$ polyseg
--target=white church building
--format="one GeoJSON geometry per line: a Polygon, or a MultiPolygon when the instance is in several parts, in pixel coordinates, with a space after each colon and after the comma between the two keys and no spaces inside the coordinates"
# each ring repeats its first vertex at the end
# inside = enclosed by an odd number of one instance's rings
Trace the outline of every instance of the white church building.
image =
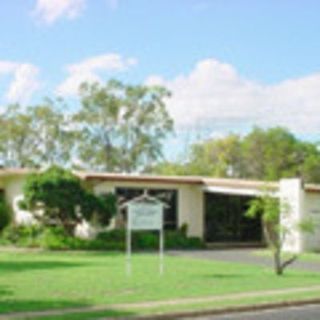
{"type": "MultiPolygon", "coordinates": [[[[286,217],[282,217],[281,221],[292,231],[286,238],[284,246],[286,250],[295,252],[320,250],[320,185],[308,184],[304,185],[300,179],[283,179],[277,182],[252,181],[236,179],[220,179],[192,176],[167,176],[145,175],[117,174],[90,172],[74,172],[91,190],[97,194],[115,193],[120,200],[127,201],[141,194],[146,191],[167,204],[164,217],[164,229],[176,229],[184,225],[187,225],[188,235],[198,237],[211,244],[217,244],[221,243],[233,245],[239,243],[244,245],[253,243],[263,245],[264,241],[260,218],[255,221],[245,217],[244,213],[251,199],[262,194],[265,187],[272,191],[273,195],[289,205],[290,211],[286,217]],[[294,226],[306,218],[312,220],[315,226],[315,233],[304,233],[294,226]]],[[[13,210],[16,223],[31,223],[31,214],[18,208],[18,202],[23,198],[23,185],[27,177],[33,171],[28,169],[0,169],[0,191],[13,210]]],[[[115,218],[110,227],[116,227],[117,223],[115,218]]],[[[122,214],[120,205],[117,217],[122,214]]]]}

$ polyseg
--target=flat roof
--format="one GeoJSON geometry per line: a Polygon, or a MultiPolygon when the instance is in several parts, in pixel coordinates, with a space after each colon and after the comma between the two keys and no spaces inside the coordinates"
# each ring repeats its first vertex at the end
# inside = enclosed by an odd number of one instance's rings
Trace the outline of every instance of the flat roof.
{"type": "MultiPolygon", "coordinates": [[[[279,182],[273,181],[265,181],[241,179],[225,178],[217,178],[198,176],[166,176],[162,175],[140,174],[105,173],[101,172],[79,171],[73,171],[75,175],[84,180],[89,181],[106,181],[131,182],[156,184],[158,183],[169,184],[196,185],[208,187],[213,186],[219,187],[261,190],[266,186],[273,190],[278,190],[279,186],[279,182]]],[[[24,168],[2,168],[0,171],[0,177],[21,176],[27,175],[38,171],[36,169],[24,168]]],[[[303,189],[309,192],[313,192],[320,193],[320,184],[305,184],[303,189]]]]}
{"type": "Polygon", "coordinates": [[[304,188],[307,192],[311,192],[320,193],[320,185],[318,184],[306,184],[304,188]]]}
{"type": "Polygon", "coordinates": [[[214,186],[236,188],[257,189],[261,189],[266,186],[266,185],[272,189],[278,189],[279,185],[278,182],[274,182],[260,181],[241,179],[223,178],[214,178],[198,176],[168,176],[137,174],[112,174],[108,173],[86,172],[76,172],[80,177],[85,180],[106,181],[114,181],[135,182],[154,183],[177,184],[199,185],[206,186],[214,186]]]}
{"type": "Polygon", "coordinates": [[[24,168],[0,168],[0,177],[14,176],[19,175],[27,175],[31,173],[36,171],[36,169],[24,168]]]}
{"type": "Polygon", "coordinates": [[[85,180],[106,181],[140,182],[153,183],[178,184],[184,184],[199,185],[203,184],[202,178],[195,176],[162,176],[156,175],[134,174],[122,174],[110,173],[88,172],[75,172],[79,177],[85,180]]]}

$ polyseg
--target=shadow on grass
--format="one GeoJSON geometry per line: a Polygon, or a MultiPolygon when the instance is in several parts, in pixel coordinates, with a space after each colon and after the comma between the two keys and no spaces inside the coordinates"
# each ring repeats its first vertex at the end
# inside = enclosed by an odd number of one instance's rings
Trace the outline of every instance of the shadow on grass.
{"type": "Polygon", "coordinates": [[[78,267],[84,265],[83,263],[66,262],[52,261],[34,261],[24,260],[21,260],[17,261],[1,261],[0,264],[0,268],[1,272],[16,272],[33,270],[52,269],[71,267],[78,267]]]}
{"type": "Polygon", "coordinates": [[[2,314],[9,313],[25,311],[34,311],[52,309],[63,308],[84,307],[89,305],[86,302],[82,301],[77,302],[73,301],[61,300],[41,300],[17,299],[12,297],[13,293],[8,287],[0,287],[0,315],[2,314]]]}
{"type": "Polygon", "coordinates": [[[90,305],[83,302],[77,302],[65,300],[31,300],[25,299],[23,300],[7,298],[4,299],[0,298],[0,315],[19,312],[41,311],[46,310],[51,310],[68,308],[87,307],[90,305]]]}
{"type": "Polygon", "coordinates": [[[2,297],[7,296],[8,296],[12,295],[12,291],[8,289],[5,287],[0,287],[0,307],[1,305],[2,297]]]}
{"type": "Polygon", "coordinates": [[[127,318],[135,315],[133,312],[109,309],[98,311],[92,311],[85,309],[93,306],[83,301],[53,300],[33,300],[23,299],[25,300],[13,299],[10,297],[11,293],[8,289],[0,288],[0,317],[16,319],[45,319],[49,320],[57,319],[66,320],[97,319],[103,317],[123,317],[127,318]],[[47,315],[44,313],[48,312],[47,315]]]}
{"type": "Polygon", "coordinates": [[[62,299],[42,300],[18,299],[12,297],[12,291],[6,287],[1,286],[0,289],[0,317],[6,317],[14,319],[63,319],[67,320],[96,319],[103,317],[125,317],[134,316],[135,313],[127,311],[108,309],[97,311],[91,311],[85,308],[91,308],[93,305],[85,301],[71,301],[62,299]],[[45,311],[56,313],[56,314],[46,316],[44,313],[45,311]],[[23,313],[35,313],[32,315],[27,315],[23,313]],[[80,309],[76,311],[77,307],[80,309]]]}
{"type": "Polygon", "coordinates": [[[66,313],[62,315],[43,316],[37,317],[25,317],[22,319],[27,320],[35,319],[40,320],[89,320],[87,319],[94,320],[103,320],[119,318],[122,319],[130,319],[130,317],[134,317],[138,315],[138,313],[127,311],[116,310],[110,309],[105,309],[107,310],[100,311],[96,311],[88,312],[86,311],[74,313],[66,313]]]}

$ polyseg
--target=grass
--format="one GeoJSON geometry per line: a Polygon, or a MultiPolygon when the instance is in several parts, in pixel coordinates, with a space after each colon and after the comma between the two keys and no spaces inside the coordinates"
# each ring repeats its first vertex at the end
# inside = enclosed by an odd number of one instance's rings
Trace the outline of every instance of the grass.
{"type": "MultiPolygon", "coordinates": [[[[320,291],[307,294],[303,296],[295,294],[287,294],[280,297],[267,297],[259,296],[255,298],[248,298],[230,301],[221,301],[218,303],[197,303],[185,305],[170,306],[158,308],[149,308],[142,310],[138,310],[139,315],[147,315],[166,314],[180,312],[204,311],[208,310],[212,311],[229,307],[239,307],[249,305],[253,305],[277,302],[288,302],[294,300],[301,300],[305,299],[319,298],[320,291]]],[[[103,311],[78,313],[74,313],[57,316],[58,315],[52,316],[40,317],[36,320],[84,320],[101,319],[101,317],[111,317],[115,318],[120,317],[128,317],[131,315],[137,315],[132,311],[124,312],[126,311],[118,312],[110,310],[103,311]]],[[[24,318],[24,320],[30,320],[35,318],[24,318]]]]}
{"type": "MultiPolygon", "coordinates": [[[[276,276],[271,269],[263,267],[169,256],[165,256],[165,274],[161,277],[158,272],[158,256],[149,254],[145,255],[137,254],[133,256],[132,266],[133,270],[132,276],[128,277],[125,272],[125,258],[123,254],[115,253],[54,252],[2,252],[0,256],[0,314],[22,311],[31,311],[86,306],[110,306],[111,310],[73,315],[64,315],[61,319],[86,319],[93,316],[127,316],[151,312],[162,312],[166,310],[213,307],[221,307],[225,305],[250,302],[262,299],[264,290],[313,286],[320,285],[320,273],[313,273],[291,270],[281,277],[276,276]],[[221,296],[233,293],[256,291],[261,293],[260,298],[241,299],[241,301],[221,301],[212,303],[178,306],[167,306],[150,310],[143,310],[135,309],[124,311],[112,310],[111,304],[166,300],[191,297],[221,296]]],[[[293,294],[288,298],[305,297],[316,293],[293,294]]],[[[60,319],[56,315],[53,319],[60,319]]]]}

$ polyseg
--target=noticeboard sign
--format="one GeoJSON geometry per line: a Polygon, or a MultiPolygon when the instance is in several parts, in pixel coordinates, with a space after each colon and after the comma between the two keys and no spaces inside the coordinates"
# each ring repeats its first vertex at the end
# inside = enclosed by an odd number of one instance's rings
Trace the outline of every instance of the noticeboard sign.
{"type": "Polygon", "coordinates": [[[133,202],[128,205],[128,226],[130,230],[162,230],[163,224],[163,204],[159,203],[137,202],[133,202]]]}

